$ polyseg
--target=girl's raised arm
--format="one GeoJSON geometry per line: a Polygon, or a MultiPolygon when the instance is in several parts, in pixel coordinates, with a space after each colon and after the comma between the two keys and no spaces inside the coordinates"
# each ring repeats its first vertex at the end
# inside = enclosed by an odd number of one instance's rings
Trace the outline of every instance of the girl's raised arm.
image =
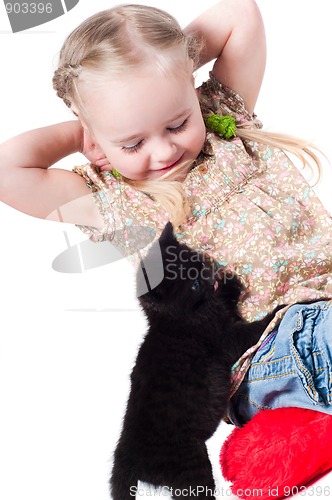
{"type": "Polygon", "coordinates": [[[200,62],[200,66],[216,58],[213,68],[213,74],[219,81],[241,95],[249,112],[253,113],[263,78],[266,59],[266,47],[264,26],[258,6],[254,0],[223,0],[209,9],[192,22],[184,31],[188,33],[194,32],[203,37],[205,45],[200,62]]]}
{"type": "Polygon", "coordinates": [[[32,216],[54,220],[60,220],[58,209],[62,212],[63,221],[72,223],[95,226],[102,225],[100,216],[84,179],[71,171],[50,167],[59,160],[71,154],[82,150],[83,132],[79,121],[70,121],[28,131],[0,144],[0,200],[17,209],[32,216]]]}

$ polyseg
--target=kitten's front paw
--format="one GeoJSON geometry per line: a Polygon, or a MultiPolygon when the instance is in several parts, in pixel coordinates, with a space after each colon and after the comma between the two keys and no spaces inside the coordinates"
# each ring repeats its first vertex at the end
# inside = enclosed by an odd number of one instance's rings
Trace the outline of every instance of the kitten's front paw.
{"type": "Polygon", "coordinates": [[[243,288],[242,284],[239,278],[235,274],[224,271],[218,272],[217,276],[218,276],[217,280],[224,299],[228,301],[232,306],[237,305],[239,298],[243,288]]]}

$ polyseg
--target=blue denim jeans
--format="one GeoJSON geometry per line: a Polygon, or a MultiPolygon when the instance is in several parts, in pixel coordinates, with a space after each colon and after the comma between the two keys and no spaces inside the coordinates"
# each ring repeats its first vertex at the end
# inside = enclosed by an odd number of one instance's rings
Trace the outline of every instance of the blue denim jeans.
{"type": "Polygon", "coordinates": [[[228,416],[235,425],[241,426],[251,419],[259,410],[283,407],[298,407],[312,409],[326,413],[332,414],[332,301],[320,301],[312,304],[295,304],[289,308],[279,324],[278,329],[270,334],[254,355],[251,365],[244,380],[230,402],[228,416]]]}

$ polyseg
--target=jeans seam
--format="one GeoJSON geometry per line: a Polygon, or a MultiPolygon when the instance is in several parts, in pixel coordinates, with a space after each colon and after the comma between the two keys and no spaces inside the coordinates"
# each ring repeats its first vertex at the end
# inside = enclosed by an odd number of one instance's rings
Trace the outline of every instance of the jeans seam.
{"type": "Polygon", "coordinates": [[[259,362],[251,363],[251,367],[258,366],[268,366],[268,365],[282,361],[286,359],[292,359],[292,356],[290,355],[286,355],[282,357],[277,359],[265,362],[259,362]]]}
{"type": "Polygon", "coordinates": [[[285,372],[281,374],[275,375],[267,375],[262,377],[249,379],[246,380],[247,383],[251,383],[253,382],[260,381],[268,379],[277,379],[285,376],[298,374],[297,373],[294,369],[294,371],[285,372]]]}
{"type": "Polygon", "coordinates": [[[250,404],[260,410],[268,409],[272,409],[271,408],[270,406],[262,406],[254,402],[248,395],[249,394],[245,394],[241,393],[243,394],[238,394],[237,397],[240,397],[245,398],[248,402],[250,404]]]}

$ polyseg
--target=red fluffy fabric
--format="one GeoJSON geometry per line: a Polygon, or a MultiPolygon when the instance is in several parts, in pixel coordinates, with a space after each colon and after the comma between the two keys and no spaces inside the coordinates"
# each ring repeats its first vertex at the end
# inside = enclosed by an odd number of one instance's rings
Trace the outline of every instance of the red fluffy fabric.
{"type": "Polygon", "coordinates": [[[250,499],[264,499],[281,498],[301,491],[300,486],[306,485],[309,481],[332,468],[332,416],[310,410],[295,408],[282,408],[273,410],[265,410],[260,412],[242,428],[235,428],[224,443],[220,456],[220,464],[224,478],[232,483],[231,487],[233,494],[241,498],[250,499]]]}

